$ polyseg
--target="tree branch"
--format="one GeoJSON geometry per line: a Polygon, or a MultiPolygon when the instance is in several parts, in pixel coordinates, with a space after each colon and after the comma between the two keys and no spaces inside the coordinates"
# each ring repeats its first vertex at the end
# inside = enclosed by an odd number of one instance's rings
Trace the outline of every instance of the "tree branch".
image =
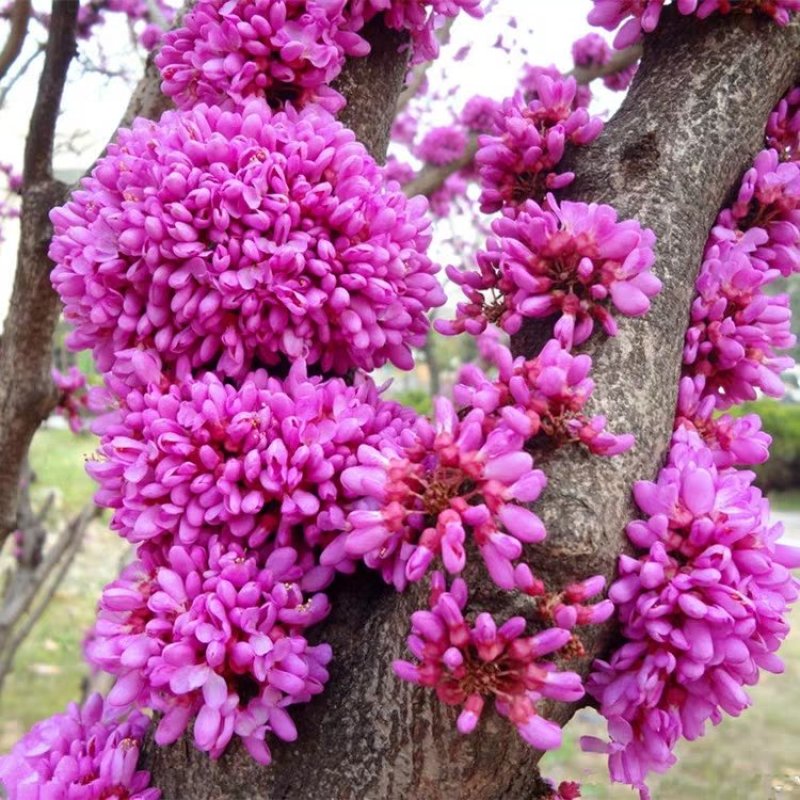
{"type": "Polygon", "coordinates": [[[8,38],[0,54],[0,81],[2,81],[21,53],[27,34],[31,13],[31,0],[15,0],[9,19],[11,27],[8,38]]]}
{"type": "Polygon", "coordinates": [[[64,199],[66,187],[52,178],[52,155],[55,129],[68,69],[75,52],[75,29],[78,7],[78,0],[55,0],[42,72],[29,128],[24,157],[22,201],[17,269],[0,352],[0,452],[4,453],[0,466],[0,544],[16,524],[19,486],[24,463],[33,434],[55,405],[57,397],[50,375],[52,359],[52,336],[58,314],[58,303],[49,281],[50,263],[47,256],[50,235],[49,210],[64,199]]]}
{"type": "MultiPolygon", "coordinates": [[[[403,90],[398,98],[396,111],[398,113],[404,110],[407,106],[417,95],[424,83],[428,72],[435,61],[428,61],[415,65],[412,69],[408,81],[403,90]]],[[[437,30],[435,34],[441,48],[450,42],[452,27],[457,17],[449,17],[443,26],[437,30]]]]}
{"type": "MultiPolygon", "coordinates": [[[[471,136],[463,157],[442,166],[427,165],[408,183],[403,186],[404,193],[410,197],[420,194],[429,197],[440,188],[449,177],[472,163],[478,150],[478,136],[471,136]]],[[[608,64],[595,67],[577,67],[567,74],[574,76],[578,84],[587,85],[595,80],[618,72],[634,64],[641,58],[642,50],[640,45],[634,45],[616,53],[608,64]]]]}
{"type": "MultiPolygon", "coordinates": [[[[758,148],[769,109],[796,78],[800,29],[727,16],[703,23],[668,13],[656,35],[649,37],[641,73],[620,112],[597,143],[575,156],[575,197],[615,203],[623,217],[637,217],[655,229],[660,239],[656,270],[666,286],[646,320],[622,319],[618,338],[590,342],[598,388],[596,410],[607,414],[615,430],[634,432],[639,437],[635,451],[621,458],[597,460],[571,448],[546,463],[551,485],[538,509],[551,531],[546,546],[531,551],[532,562],[546,580],[558,585],[599,572],[611,577],[631,512],[631,482],[654,475],[665,451],[673,419],[682,344],[695,277],[708,230],[727,193],[758,148]]],[[[318,633],[335,648],[330,683],[322,697],[293,711],[301,737],[295,745],[276,743],[272,767],[259,767],[237,746],[215,763],[192,748],[187,738],[170,748],[149,748],[146,759],[165,800],[308,800],[321,798],[505,800],[543,796],[536,764],[538,759],[507,722],[487,713],[479,733],[462,738],[455,730],[456,711],[441,705],[432,692],[395,679],[390,661],[404,653],[409,610],[421,607],[424,590],[418,586],[400,596],[386,589],[375,576],[361,574],[334,588],[332,614],[318,633]]],[[[525,610],[528,599],[494,591],[485,579],[475,584],[477,604],[496,612],[525,610]]],[[[605,651],[611,634],[609,627],[592,631],[585,642],[589,655],[577,666],[585,671],[592,658],[605,651]]],[[[531,327],[515,340],[516,351],[532,354],[545,331],[531,327]]],[[[563,724],[575,708],[560,704],[544,709],[563,724]]]]}
{"type": "MultiPolygon", "coordinates": [[[[655,273],[665,285],[645,318],[618,317],[619,335],[611,339],[596,334],[583,349],[593,357],[594,412],[608,416],[610,430],[635,433],[637,445],[626,455],[606,460],[573,450],[559,452],[542,466],[549,476],[548,490],[536,508],[550,534],[545,542],[531,551],[547,585],[559,585],[594,573],[614,577],[618,555],[629,545],[623,530],[635,513],[630,493],[635,480],[654,478],[665,456],[673,426],[684,339],[694,287],[708,233],[721,206],[763,145],[766,118],[781,96],[800,79],[800,24],[781,29],[768,20],[739,16],[717,16],[704,22],[680,16],[673,6],[666,9],[656,34],[647,37],[642,64],[629,94],[602,136],[589,147],[574,150],[566,167],[578,176],[567,192],[572,200],[613,204],[622,219],[635,218],[655,231],[657,237],[655,273]]],[[[530,322],[513,340],[514,351],[532,356],[551,335],[551,324],[530,322]]],[[[612,626],[586,630],[584,673],[594,658],[608,654],[612,626]]],[[[562,724],[571,717],[575,707],[561,706],[554,715],[562,724]]]]}

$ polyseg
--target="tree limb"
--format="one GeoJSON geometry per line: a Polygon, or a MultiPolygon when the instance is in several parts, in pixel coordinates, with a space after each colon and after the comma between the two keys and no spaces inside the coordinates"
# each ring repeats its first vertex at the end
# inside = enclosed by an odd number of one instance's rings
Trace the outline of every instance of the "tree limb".
{"type": "MultiPolygon", "coordinates": [[[[774,103],[796,78],[800,28],[724,16],[704,23],[667,13],[656,35],[649,37],[639,77],[617,116],[597,143],[575,155],[575,197],[615,203],[623,217],[638,217],[659,235],[657,272],[666,286],[645,320],[621,320],[619,337],[607,341],[598,336],[588,346],[595,360],[596,410],[608,414],[613,430],[634,432],[639,445],[624,457],[597,460],[573,448],[558,454],[545,465],[551,484],[538,508],[551,531],[546,546],[531,550],[532,563],[552,586],[599,572],[611,577],[624,542],[624,525],[631,515],[631,482],[654,476],[665,452],[673,420],[682,345],[694,282],[709,228],[726,195],[759,147],[766,118],[774,103]]],[[[404,653],[409,611],[423,605],[419,586],[398,597],[373,576],[361,574],[333,588],[333,612],[318,634],[335,649],[327,692],[307,705],[293,710],[300,734],[297,744],[276,744],[271,768],[259,767],[237,746],[215,763],[192,748],[187,738],[170,748],[148,748],[147,761],[165,800],[299,800],[338,799],[515,800],[543,796],[536,764],[538,759],[507,722],[487,713],[478,733],[463,738],[455,730],[456,711],[441,705],[432,692],[395,679],[390,661],[404,653]]],[[[526,599],[498,593],[485,581],[473,584],[479,604],[495,612],[525,607],[526,599]]],[[[611,637],[610,625],[586,636],[587,657],[577,666],[585,672],[592,658],[605,652],[611,637]]],[[[546,332],[531,326],[515,340],[516,351],[532,354],[546,332]]],[[[561,704],[545,710],[563,724],[575,708],[561,704]]]]}
{"type": "Polygon", "coordinates": [[[33,434],[55,405],[57,395],[50,376],[52,357],[52,336],[58,314],[58,302],[49,280],[50,264],[47,253],[50,235],[49,210],[64,199],[66,187],[52,178],[52,155],[55,129],[68,69],[76,50],[75,31],[78,7],[78,0],[55,0],[42,72],[29,128],[24,156],[20,240],[14,286],[3,334],[3,346],[0,350],[0,452],[4,453],[0,466],[0,544],[15,527],[19,487],[23,466],[33,434]]]}
{"type": "Polygon", "coordinates": [[[4,79],[9,70],[21,53],[27,34],[32,9],[31,0],[15,0],[9,18],[11,27],[8,38],[0,54],[0,82],[4,79]]]}

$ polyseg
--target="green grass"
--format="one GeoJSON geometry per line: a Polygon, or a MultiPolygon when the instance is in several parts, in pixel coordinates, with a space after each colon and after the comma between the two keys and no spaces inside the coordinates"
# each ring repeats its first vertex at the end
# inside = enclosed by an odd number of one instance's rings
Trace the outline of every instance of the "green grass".
{"type": "Polygon", "coordinates": [[[31,464],[37,479],[34,485],[34,498],[41,498],[51,491],[56,492],[55,507],[62,519],[76,514],[90,499],[96,487],[94,481],[85,473],[84,462],[96,450],[97,440],[95,436],[88,434],[75,434],[68,430],[52,429],[41,429],[34,438],[30,453],[31,464]]]}
{"type": "Polygon", "coordinates": [[[772,506],[775,510],[782,511],[800,511],[800,489],[795,489],[770,493],[769,498],[772,506]]]}
{"type": "MultiPolygon", "coordinates": [[[[68,701],[80,697],[81,683],[88,673],[81,656],[81,642],[94,617],[95,604],[103,585],[113,579],[127,550],[126,545],[109,531],[105,523],[98,521],[91,526],[69,573],[48,608],[18,652],[13,673],[8,677],[0,701],[0,751],[5,750],[38,719],[63,709],[68,701]]],[[[91,497],[96,484],[85,474],[84,461],[95,449],[97,438],[87,435],[76,435],[67,430],[43,429],[36,434],[31,449],[31,465],[37,477],[33,490],[34,502],[40,501],[51,491],[55,491],[55,499],[50,521],[55,530],[84,507],[91,497]]]]}

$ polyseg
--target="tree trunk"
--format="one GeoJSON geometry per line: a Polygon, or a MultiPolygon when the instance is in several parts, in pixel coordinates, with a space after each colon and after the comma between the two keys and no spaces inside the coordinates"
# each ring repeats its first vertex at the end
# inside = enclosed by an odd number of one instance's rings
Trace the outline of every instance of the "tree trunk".
{"type": "MultiPolygon", "coordinates": [[[[694,284],[708,230],[725,198],[761,144],[765,120],[772,106],[797,78],[800,30],[733,15],[704,23],[667,10],[656,35],[649,37],[639,75],[620,112],[596,144],[577,153],[571,166],[579,177],[569,193],[577,199],[612,203],[623,217],[636,217],[658,235],[656,272],[665,286],[645,320],[621,319],[618,338],[595,337],[585,349],[594,356],[597,387],[594,411],[607,414],[612,430],[636,434],[637,448],[623,457],[599,460],[573,448],[558,453],[544,465],[551,484],[536,509],[544,518],[550,534],[545,545],[530,550],[530,559],[550,587],[600,572],[611,578],[618,554],[624,549],[624,525],[633,514],[629,489],[635,479],[652,478],[663,460],[672,427],[683,341],[694,284]]],[[[301,735],[295,744],[275,743],[273,766],[260,768],[237,746],[215,764],[184,740],[169,748],[148,747],[145,760],[166,800],[411,800],[514,800],[542,796],[537,755],[522,742],[511,725],[486,713],[479,732],[463,738],[454,729],[456,712],[439,704],[433,693],[394,678],[390,661],[404,653],[409,611],[424,605],[422,587],[398,596],[367,574],[341,581],[332,594],[333,612],[317,634],[335,648],[330,682],[323,696],[293,711],[301,735]]],[[[399,84],[369,92],[369,143],[379,156],[399,84]],[[384,135],[376,133],[379,114],[384,135]]],[[[495,612],[525,608],[526,600],[472,581],[481,604],[495,612]]],[[[607,652],[614,630],[610,624],[586,636],[587,655],[579,666],[585,673],[592,658],[607,652]]],[[[513,342],[517,351],[533,355],[548,333],[531,324],[513,342]]],[[[359,133],[359,103],[364,84],[354,85],[348,121],[359,133]]],[[[564,724],[576,708],[558,704],[547,711],[564,724]]]]}

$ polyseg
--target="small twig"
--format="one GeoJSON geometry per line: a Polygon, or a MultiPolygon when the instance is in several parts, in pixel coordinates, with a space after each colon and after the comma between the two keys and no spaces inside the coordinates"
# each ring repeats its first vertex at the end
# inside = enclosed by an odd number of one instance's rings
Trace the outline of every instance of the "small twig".
{"type": "Polygon", "coordinates": [[[35,576],[30,577],[31,583],[25,608],[20,610],[12,624],[8,630],[13,632],[8,641],[0,644],[0,693],[7,677],[11,670],[17,652],[45,611],[56,592],[63,582],[79,550],[84,534],[90,523],[100,512],[92,506],[88,506],[64,529],[57,543],[51,550],[35,576]],[[53,575],[45,592],[39,595],[41,589],[53,575]],[[24,615],[24,622],[18,623],[24,615]]]}
{"type": "Polygon", "coordinates": [[[34,51],[30,54],[10,80],[0,90],[0,107],[1,109],[4,105],[8,95],[13,88],[24,75],[31,66],[45,50],[45,44],[39,44],[34,51]]]}
{"type": "Polygon", "coordinates": [[[31,0],[16,0],[9,16],[11,27],[8,38],[0,54],[0,81],[3,80],[11,67],[21,54],[28,30],[32,7],[31,0]]]}

